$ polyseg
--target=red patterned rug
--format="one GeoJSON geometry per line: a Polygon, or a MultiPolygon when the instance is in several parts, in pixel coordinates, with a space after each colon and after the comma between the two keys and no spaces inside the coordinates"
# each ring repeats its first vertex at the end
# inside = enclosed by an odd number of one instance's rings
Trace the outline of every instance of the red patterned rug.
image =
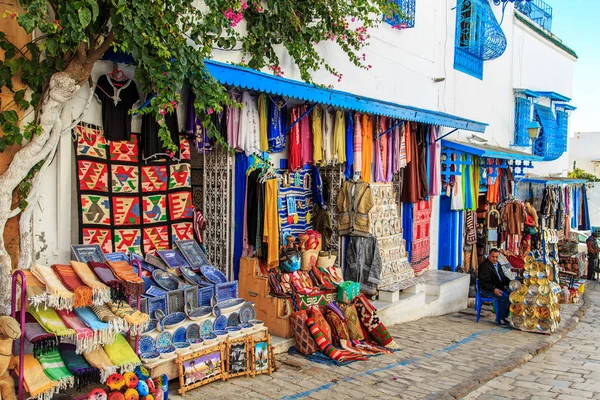
{"type": "Polygon", "coordinates": [[[77,166],[80,238],[80,244],[99,244],[105,253],[117,251],[144,253],[155,250],[172,248],[175,241],[193,239],[192,219],[193,215],[189,142],[186,138],[181,138],[181,161],[164,160],[145,162],[141,160],[138,134],[132,134],[130,140],[120,142],[108,141],[104,138],[102,128],[88,124],[74,127],[78,139],[75,150],[77,166]]]}
{"type": "Polygon", "coordinates": [[[413,232],[412,243],[411,266],[417,276],[428,270],[430,265],[430,236],[431,214],[431,201],[422,200],[414,204],[413,211],[413,232]]]}

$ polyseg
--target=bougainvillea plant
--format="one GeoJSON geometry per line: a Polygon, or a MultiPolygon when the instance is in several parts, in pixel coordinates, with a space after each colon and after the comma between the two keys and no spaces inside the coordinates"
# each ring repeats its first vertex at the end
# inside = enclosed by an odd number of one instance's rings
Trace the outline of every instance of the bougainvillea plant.
{"type": "MultiPolygon", "coordinates": [[[[34,40],[18,48],[0,30],[0,48],[5,53],[0,65],[0,86],[3,92],[12,92],[12,102],[0,105],[0,152],[13,145],[20,146],[8,169],[0,178],[0,289],[6,289],[11,264],[2,235],[7,219],[21,212],[21,237],[26,239],[31,225],[31,204],[35,202],[40,177],[55,153],[60,136],[73,128],[61,118],[62,110],[87,81],[91,86],[90,76],[93,66],[109,48],[132,55],[135,62],[135,79],[143,93],[156,93],[143,112],[154,114],[161,127],[159,135],[167,147],[174,148],[166,129],[163,115],[178,106],[180,88],[187,85],[196,95],[194,106],[208,128],[209,135],[224,143],[210,123],[210,112],[218,112],[231,103],[227,95],[226,88],[213,79],[204,66],[204,60],[211,57],[215,49],[240,51],[245,65],[254,69],[270,69],[275,75],[283,75],[279,57],[285,54],[296,64],[304,81],[311,81],[311,73],[323,68],[341,79],[341,75],[320,55],[315,46],[324,41],[334,42],[347,54],[349,61],[361,68],[370,68],[361,49],[368,42],[370,30],[380,24],[384,16],[402,18],[401,11],[395,1],[383,0],[203,0],[17,0],[21,8],[6,12],[3,18],[14,19],[34,40]],[[17,75],[26,87],[15,91],[12,81],[17,75]],[[12,206],[12,195],[16,188],[20,197],[17,207],[12,206]]],[[[31,250],[22,239],[20,265],[25,266],[31,262],[31,250]]]]}

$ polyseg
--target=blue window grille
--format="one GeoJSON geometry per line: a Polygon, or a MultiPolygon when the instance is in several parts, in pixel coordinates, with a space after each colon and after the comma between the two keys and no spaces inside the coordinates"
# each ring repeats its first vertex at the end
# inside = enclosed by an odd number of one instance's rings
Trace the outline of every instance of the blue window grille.
{"type": "Polygon", "coordinates": [[[545,161],[552,161],[557,159],[563,154],[566,149],[566,136],[563,138],[553,111],[551,107],[544,106],[539,104],[534,104],[535,117],[539,122],[541,126],[541,131],[534,143],[533,150],[534,154],[543,157],[545,161]]]}
{"type": "Polygon", "coordinates": [[[558,127],[559,135],[559,141],[560,149],[563,153],[567,151],[568,131],[568,127],[569,115],[567,111],[561,110],[557,110],[556,114],[557,118],[558,127]]]}
{"type": "Polygon", "coordinates": [[[390,0],[398,5],[403,15],[398,15],[390,17],[385,17],[385,22],[397,29],[402,29],[413,28],[415,25],[415,20],[416,0],[390,0]]]}
{"type": "Polygon", "coordinates": [[[515,121],[514,144],[516,146],[529,146],[530,142],[530,139],[528,131],[528,126],[531,121],[531,107],[532,103],[529,98],[521,97],[515,97],[515,121]]]}
{"type": "Polygon", "coordinates": [[[547,31],[551,31],[553,11],[552,7],[543,1],[541,0],[529,0],[525,1],[515,1],[515,9],[516,9],[525,15],[535,23],[547,31]]]}
{"type": "Polygon", "coordinates": [[[490,5],[487,0],[457,0],[457,14],[456,23],[454,68],[479,79],[483,79],[483,61],[499,58],[506,49],[507,41],[490,5]]]}

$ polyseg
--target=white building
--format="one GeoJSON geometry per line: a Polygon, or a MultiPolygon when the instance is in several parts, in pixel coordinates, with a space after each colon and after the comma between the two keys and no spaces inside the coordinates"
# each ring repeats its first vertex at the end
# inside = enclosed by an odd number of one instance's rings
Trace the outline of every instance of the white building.
{"type": "MultiPolygon", "coordinates": [[[[518,151],[533,152],[523,124],[528,124],[533,114],[530,99],[555,111],[572,95],[572,78],[577,55],[550,32],[551,14],[543,2],[536,0],[524,7],[534,7],[533,12],[522,8],[530,17],[514,9],[513,3],[509,3],[502,16],[502,7],[486,0],[398,0],[410,16],[414,12],[414,20],[407,21],[408,29],[398,30],[385,23],[371,33],[370,46],[365,50],[366,62],[373,67],[369,71],[358,69],[348,62],[343,52],[330,42],[319,44],[319,52],[344,75],[341,82],[323,70],[314,74],[315,81],[327,85],[332,84],[339,90],[377,99],[446,113],[489,124],[485,133],[480,135],[490,144],[508,149],[519,143],[518,151]],[[484,62],[482,56],[470,54],[469,46],[483,48],[483,43],[472,43],[481,33],[484,22],[494,28],[493,20],[488,19],[491,11],[497,23],[503,18],[500,28],[506,39],[506,50],[496,59],[484,62]],[[515,137],[515,89],[528,103],[527,116],[519,119],[519,137],[515,137]],[[462,27],[461,34],[457,34],[457,26],[462,27]]],[[[68,261],[70,245],[78,242],[78,227],[73,148],[69,137],[63,137],[55,162],[45,176],[40,200],[35,210],[34,225],[35,259],[47,264],[68,261]]],[[[569,168],[568,158],[554,156],[555,162],[537,163],[534,172],[541,174],[569,168]]],[[[101,125],[100,105],[94,101],[83,121],[101,125]]],[[[72,105],[73,116],[79,114],[88,93],[88,86],[81,89],[72,105]]],[[[282,56],[282,66],[287,79],[300,79],[289,57],[282,56]]],[[[241,53],[215,51],[214,58],[219,61],[241,61],[241,53]]],[[[437,224],[433,222],[431,231],[432,245],[432,269],[437,267],[437,224]]],[[[112,64],[99,62],[92,73],[94,79],[112,69],[112,64]]],[[[465,141],[473,133],[458,131],[448,138],[465,141]]],[[[439,198],[434,198],[432,221],[437,221],[439,198]]],[[[564,150],[558,152],[558,156],[566,149],[566,133],[563,134],[564,150]]],[[[444,127],[442,135],[452,131],[444,127]]]]}
{"type": "Polygon", "coordinates": [[[598,151],[600,144],[600,132],[575,132],[573,136],[569,138],[569,148],[568,152],[569,164],[569,170],[572,170],[574,165],[578,168],[600,177],[600,155],[598,151]]]}

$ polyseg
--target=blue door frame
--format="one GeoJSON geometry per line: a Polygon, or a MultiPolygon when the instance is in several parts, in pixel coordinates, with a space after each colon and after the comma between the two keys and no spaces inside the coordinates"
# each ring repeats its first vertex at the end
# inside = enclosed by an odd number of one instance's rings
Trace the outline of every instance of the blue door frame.
{"type": "Polygon", "coordinates": [[[444,195],[440,195],[440,209],[438,243],[438,270],[446,266],[455,271],[458,266],[462,265],[463,251],[463,211],[456,211],[451,209],[451,197],[444,195]]]}

